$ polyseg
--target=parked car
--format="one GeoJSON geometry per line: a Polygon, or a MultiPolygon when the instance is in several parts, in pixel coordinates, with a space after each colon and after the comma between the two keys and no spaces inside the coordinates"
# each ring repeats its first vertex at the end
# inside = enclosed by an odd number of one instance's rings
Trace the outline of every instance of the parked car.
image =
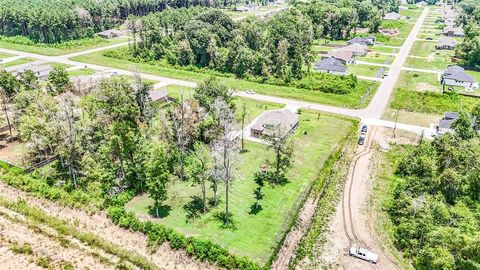
{"type": "Polygon", "coordinates": [[[358,144],[360,145],[364,145],[366,136],[365,135],[361,135],[358,140],[358,144]]]}
{"type": "Polygon", "coordinates": [[[349,251],[349,255],[375,264],[378,262],[378,255],[365,249],[358,247],[352,246],[349,251]]]}
{"type": "Polygon", "coordinates": [[[245,94],[251,94],[251,95],[255,94],[255,92],[250,90],[245,92],[247,93],[245,94]]]}
{"type": "Polygon", "coordinates": [[[366,133],[368,129],[368,126],[367,125],[363,125],[361,131],[362,133],[366,133]]]}
{"type": "Polygon", "coordinates": [[[427,37],[426,40],[433,40],[433,38],[429,37],[427,37]]]}

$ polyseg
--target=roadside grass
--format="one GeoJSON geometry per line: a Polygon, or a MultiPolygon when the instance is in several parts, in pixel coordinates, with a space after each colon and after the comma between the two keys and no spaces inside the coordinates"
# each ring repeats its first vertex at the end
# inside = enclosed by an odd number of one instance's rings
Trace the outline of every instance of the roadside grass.
{"type": "MultiPolygon", "coordinates": [[[[351,74],[363,76],[372,77],[376,77],[376,75],[378,71],[381,67],[380,66],[376,66],[360,64],[355,64],[353,65],[348,65],[348,73],[351,74]]],[[[387,68],[386,66],[385,71],[388,71],[388,67],[387,68]]]]}
{"type": "Polygon", "coordinates": [[[6,68],[21,65],[29,63],[36,61],[38,60],[36,59],[26,57],[28,58],[22,58],[9,62],[2,64],[0,64],[1,69],[2,68],[6,68]]]}
{"type": "Polygon", "coordinates": [[[390,121],[397,121],[400,123],[415,125],[425,127],[430,127],[430,124],[434,123],[438,123],[438,121],[442,118],[442,114],[435,114],[423,113],[413,112],[402,110],[398,110],[387,108],[382,117],[382,119],[390,121]]]}
{"type": "Polygon", "coordinates": [[[405,16],[412,18],[418,18],[422,14],[422,10],[418,9],[410,9],[406,10],[400,10],[399,13],[400,15],[405,16]]]}
{"type": "Polygon", "coordinates": [[[69,66],[71,65],[55,62],[48,62],[44,64],[48,64],[52,66],[53,67],[60,67],[66,69],[72,66],[69,66]]]}
{"type": "Polygon", "coordinates": [[[81,69],[80,69],[68,71],[70,77],[73,77],[85,75],[91,75],[96,73],[96,70],[95,70],[88,68],[83,68],[81,69]]]}
{"type": "MultiPolygon", "coordinates": [[[[370,99],[363,104],[360,104],[360,99],[371,85],[378,86],[375,82],[365,81],[360,80],[356,90],[347,95],[341,95],[309,90],[286,86],[278,86],[253,82],[232,78],[220,77],[222,83],[237,90],[243,91],[252,90],[258,93],[286,98],[318,103],[336,106],[352,108],[357,108],[366,107],[370,99]]],[[[73,60],[86,63],[95,64],[128,70],[133,66],[137,68],[140,72],[199,83],[210,76],[208,74],[176,69],[175,68],[156,65],[145,63],[134,63],[127,60],[112,58],[104,56],[102,52],[96,52],[90,54],[74,57],[73,60]]]]}
{"type": "Polygon", "coordinates": [[[416,112],[434,114],[442,114],[448,111],[459,111],[462,109],[469,112],[476,104],[480,103],[480,99],[471,97],[462,96],[455,93],[444,93],[446,94],[431,92],[425,92],[413,91],[401,88],[397,88],[390,103],[389,107],[393,109],[399,109],[412,112],[416,112]]]}
{"type": "Polygon", "coordinates": [[[419,72],[413,71],[401,71],[400,75],[396,83],[395,87],[398,88],[408,89],[409,90],[423,92],[427,91],[436,92],[442,92],[442,86],[437,79],[437,75],[432,73],[419,72]]]}
{"type": "Polygon", "coordinates": [[[379,54],[375,52],[369,52],[366,56],[358,57],[357,60],[359,60],[374,63],[384,64],[386,60],[387,62],[388,60],[388,64],[390,64],[394,61],[395,57],[395,55],[389,56],[391,55],[379,54]]]}
{"type": "MultiPolygon", "coordinates": [[[[196,236],[213,241],[228,249],[233,254],[245,256],[263,265],[272,257],[272,251],[277,245],[300,206],[301,199],[318,176],[319,171],[327,158],[336,146],[352,127],[352,121],[321,113],[301,112],[299,127],[294,136],[295,144],[294,165],[287,174],[288,183],[274,186],[266,185],[263,190],[265,197],[260,203],[262,208],[257,212],[252,209],[254,202],[253,191],[255,187],[253,176],[255,172],[259,171],[267,158],[272,158],[273,154],[266,150],[266,145],[246,141],[246,152],[241,155],[241,162],[230,192],[230,208],[232,223],[230,228],[222,228],[222,221],[218,219],[224,212],[224,185],[219,186],[220,196],[219,205],[206,214],[196,216],[193,208],[194,196],[200,196],[200,190],[198,186],[193,186],[187,182],[174,182],[169,188],[169,197],[165,203],[166,209],[162,218],[158,218],[154,220],[189,236],[196,236]]],[[[146,195],[135,198],[127,204],[126,208],[138,214],[149,215],[152,202],[146,195]]],[[[209,189],[208,198],[212,198],[212,193],[209,189]]]]}
{"type": "Polygon", "coordinates": [[[19,44],[3,40],[0,39],[0,48],[2,48],[32,53],[43,55],[52,56],[56,56],[92,49],[101,47],[120,43],[128,41],[128,38],[119,37],[121,38],[105,39],[96,39],[95,38],[96,42],[92,44],[85,44],[85,45],[68,48],[60,48],[40,46],[19,44]]]}
{"type": "Polygon", "coordinates": [[[9,58],[9,57],[13,57],[14,55],[6,53],[0,53],[0,59],[9,58]]]}
{"type": "Polygon", "coordinates": [[[419,33],[417,37],[417,38],[421,39],[425,39],[430,38],[435,41],[437,41],[439,37],[439,36],[432,33],[419,33]]]}
{"type": "Polygon", "coordinates": [[[373,46],[368,49],[374,52],[389,53],[393,53],[395,49],[395,48],[379,46],[373,46]]]}

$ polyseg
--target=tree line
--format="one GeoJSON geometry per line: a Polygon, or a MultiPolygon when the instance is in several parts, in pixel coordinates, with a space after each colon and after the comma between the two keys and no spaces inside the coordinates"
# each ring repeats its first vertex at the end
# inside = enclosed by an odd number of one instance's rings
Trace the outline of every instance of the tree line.
{"type": "Polygon", "coordinates": [[[436,138],[433,142],[423,140],[415,147],[406,147],[397,158],[396,170],[391,188],[392,199],[388,201],[387,210],[394,225],[395,244],[403,253],[405,257],[412,259],[415,269],[423,270],[468,269],[477,269],[480,264],[480,260],[478,244],[480,239],[480,229],[478,211],[480,204],[480,138],[479,134],[480,126],[480,104],[470,112],[462,112],[459,119],[453,125],[455,133],[448,133],[436,138]]]}
{"type": "Polygon", "coordinates": [[[480,1],[476,0],[466,0],[468,1],[463,1],[458,5],[460,8],[460,15],[457,22],[465,26],[465,37],[463,41],[457,46],[456,51],[456,55],[461,58],[464,65],[471,68],[475,69],[480,70],[480,23],[479,25],[480,17],[480,1]]]}

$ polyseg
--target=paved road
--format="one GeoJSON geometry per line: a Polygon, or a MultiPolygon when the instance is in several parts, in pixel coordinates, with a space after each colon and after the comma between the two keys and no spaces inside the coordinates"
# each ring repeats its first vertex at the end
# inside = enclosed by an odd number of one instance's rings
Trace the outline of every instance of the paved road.
{"type": "MultiPolygon", "coordinates": [[[[425,8],[403,45],[398,52],[394,61],[390,67],[389,76],[382,80],[379,88],[366,109],[348,109],[314,103],[276,97],[257,94],[251,95],[244,92],[237,92],[236,95],[262,101],[266,101],[279,103],[300,108],[306,108],[336,114],[368,120],[370,124],[392,127],[396,123],[388,121],[380,120],[388,104],[390,97],[393,92],[395,83],[398,78],[403,65],[414,42],[429,9],[425,8]]],[[[90,64],[74,61],[69,58],[118,47],[125,46],[129,42],[124,42],[103,47],[59,56],[49,56],[0,48],[0,52],[12,54],[21,57],[29,57],[48,62],[56,62],[72,66],[71,69],[78,69],[84,67],[103,72],[111,72],[120,75],[132,75],[131,71],[90,64]]],[[[174,79],[166,77],[143,73],[141,73],[142,78],[159,82],[154,86],[158,88],[174,84],[187,87],[197,87],[196,83],[189,81],[174,79]]],[[[400,124],[396,128],[418,133],[423,132],[429,134],[432,130],[422,127],[400,124]]],[[[400,48],[392,46],[385,47],[400,48]]]]}

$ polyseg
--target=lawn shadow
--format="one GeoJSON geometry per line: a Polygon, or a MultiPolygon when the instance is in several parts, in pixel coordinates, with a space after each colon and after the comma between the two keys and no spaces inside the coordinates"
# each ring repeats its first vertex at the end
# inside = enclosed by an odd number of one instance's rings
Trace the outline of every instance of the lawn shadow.
{"type": "Polygon", "coordinates": [[[171,206],[167,205],[163,205],[159,207],[158,212],[158,217],[157,214],[157,210],[153,206],[149,206],[149,213],[152,217],[157,218],[163,218],[168,216],[172,208],[171,206]]]}
{"type": "Polygon", "coordinates": [[[263,210],[263,208],[260,204],[254,203],[253,205],[252,203],[249,214],[252,215],[257,215],[259,212],[263,210]]]}
{"type": "Polygon", "coordinates": [[[229,213],[229,219],[228,217],[229,223],[227,224],[225,224],[226,216],[225,212],[221,211],[222,212],[218,212],[214,213],[213,218],[216,221],[220,223],[220,228],[225,229],[230,229],[234,231],[237,230],[236,223],[234,216],[232,213],[229,213]]]}
{"type": "Polygon", "coordinates": [[[187,224],[189,220],[192,220],[198,218],[202,213],[203,215],[203,203],[202,199],[199,196],[195,195],[190,197],[192,200],[183,206],[183,210],[186,211],[187,215],[186,213],[187,222],[187,224]]]}

